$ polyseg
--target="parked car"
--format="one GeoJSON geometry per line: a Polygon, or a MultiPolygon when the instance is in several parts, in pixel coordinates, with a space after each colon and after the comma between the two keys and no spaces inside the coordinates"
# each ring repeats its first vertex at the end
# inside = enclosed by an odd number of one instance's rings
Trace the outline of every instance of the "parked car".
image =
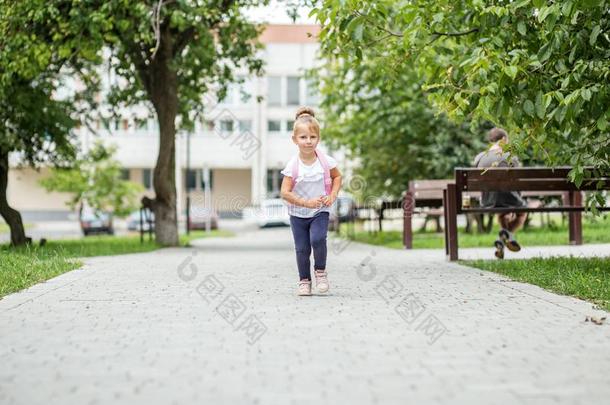
{"type": "Polygon", "coordinates": [[[339,196],[333,205],[333,207],[330,212],[329,221],[329,229],[335,231],[337,223],[343,223],[353,221],[357,216],[356,204],[354,200],[351,196],[339,196]]]}
{"type": "Polygon", "coordinates": [[[269,226],[290,226],[290,219],[287,207],[281,198],[270,198],[262,201],[260,207],[255,210],[255,216],[258,224],[261,228],[269,226]]]}
{"type": "Polygon", "coordinates": [[[80,216],[79,220],[82,233],[86,236],[93,234],[105,234],[113,235],[114,231],[112,219],[112,215],[106,212],[91,210],[82,210],[80,216]]]}
{"type": "Polygon", "coordinates": [[[128,230],[135,231],[145,231],[154,230],[154,222],[155,220],[154,213],[148,209],[145,209],[142,213],[142,227],[140,221],[140,210],[136,210],[129,215],[127,222],[127,226],[128,230]]]}
{"type": "Polygon", "coordinates": [[[188,226],[189,230],[206,230],[206,225],[209,218],[210,221],[210,228],[213,230],[218,229],[218,214],[214,211],[210,209],[206,208],[192,207],[190,214],[190,218],[188,226]]]}
{"type": "Polygon", "coordinates": [[[331,209],[331,218],[335,218],[338,217],[340,222],[345,222],[350,221],[354,219],[356,215],[356,204],[353,198],[349,196],[339,196],[335,202],[333,211],[331,209]]]}

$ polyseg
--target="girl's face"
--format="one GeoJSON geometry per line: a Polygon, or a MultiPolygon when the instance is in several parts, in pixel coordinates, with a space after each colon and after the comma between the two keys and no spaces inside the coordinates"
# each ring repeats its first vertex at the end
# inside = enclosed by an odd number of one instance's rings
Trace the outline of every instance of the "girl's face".
{"type": "Polygon", "coordinates": [[[293,135],[293,141],[299,148],[299,150],[306,152],[313,152],[317,146],[319,142],[320,137],[315,132],[311,131],[308,125],[297,125],[297,126],[293,135]]]}

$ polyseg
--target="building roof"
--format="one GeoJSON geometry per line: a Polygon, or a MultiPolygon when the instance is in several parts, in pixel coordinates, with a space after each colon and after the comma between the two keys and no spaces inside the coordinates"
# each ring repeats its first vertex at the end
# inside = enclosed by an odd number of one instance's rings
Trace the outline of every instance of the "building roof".
{"type": "Polygon", "coordinates": [[[271,43],[317,43],[318,41],[317,37],[320,31],[320,26],[311,24],[275,24],[271,25],[267,25],[259,38],[261,42],[266,44],[271,43]]]}

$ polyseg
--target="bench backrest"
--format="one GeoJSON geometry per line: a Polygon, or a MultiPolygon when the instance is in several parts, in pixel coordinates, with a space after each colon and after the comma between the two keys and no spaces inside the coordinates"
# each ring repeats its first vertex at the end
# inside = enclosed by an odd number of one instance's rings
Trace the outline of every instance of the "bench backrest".
{"type": "Polygon", "coordinates": [[[413,180],[409,182],[409,189],[413,194],[415,200],[429,200],[435,199],[442,200],[443,196],[443,189],[445,189],[449,183],[454,183],[454,180],[450,179],[442,179],[438,180],[413,180]]]}
{"type": "Polygon", "coordinates": [[[605,190],[610,189],[610,176],[600,176],[584,182],[578,187],[567,178],[571,167],[559,167],[555,168],[541,167],[497,167],[495,168],[456,168],[454,173],[457,192],[470,191],[561,191],[594,190],[600,189],[598,185],[605,190]]]}

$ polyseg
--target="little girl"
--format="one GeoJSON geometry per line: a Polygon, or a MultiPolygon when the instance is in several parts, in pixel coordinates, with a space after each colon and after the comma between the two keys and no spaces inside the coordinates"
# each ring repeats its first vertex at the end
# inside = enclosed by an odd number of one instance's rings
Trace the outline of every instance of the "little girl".
{"type": "Polygon", "coordinates": [[[326,268],[327,247],[326,242],[328,228],[330,207],[335,201],[341,186],[341,175],[337,167],[337,162],[331,157],[324,154],[316,148],[320,140],[320,127],[313,110],[307,107],[301,107],[297,111],[293,128],[292,140],[298,147],[299,151],[287,164],[281,172],[284,176],[281,188],[281,197],[288,202],[288,208],[295,245],[298,269],[300,278],[298,289],[298,295],[311,296],[311,273],[310,256],[313,247],[316,285],[319,292],[324,293],[329,290],[326,268]]]}

